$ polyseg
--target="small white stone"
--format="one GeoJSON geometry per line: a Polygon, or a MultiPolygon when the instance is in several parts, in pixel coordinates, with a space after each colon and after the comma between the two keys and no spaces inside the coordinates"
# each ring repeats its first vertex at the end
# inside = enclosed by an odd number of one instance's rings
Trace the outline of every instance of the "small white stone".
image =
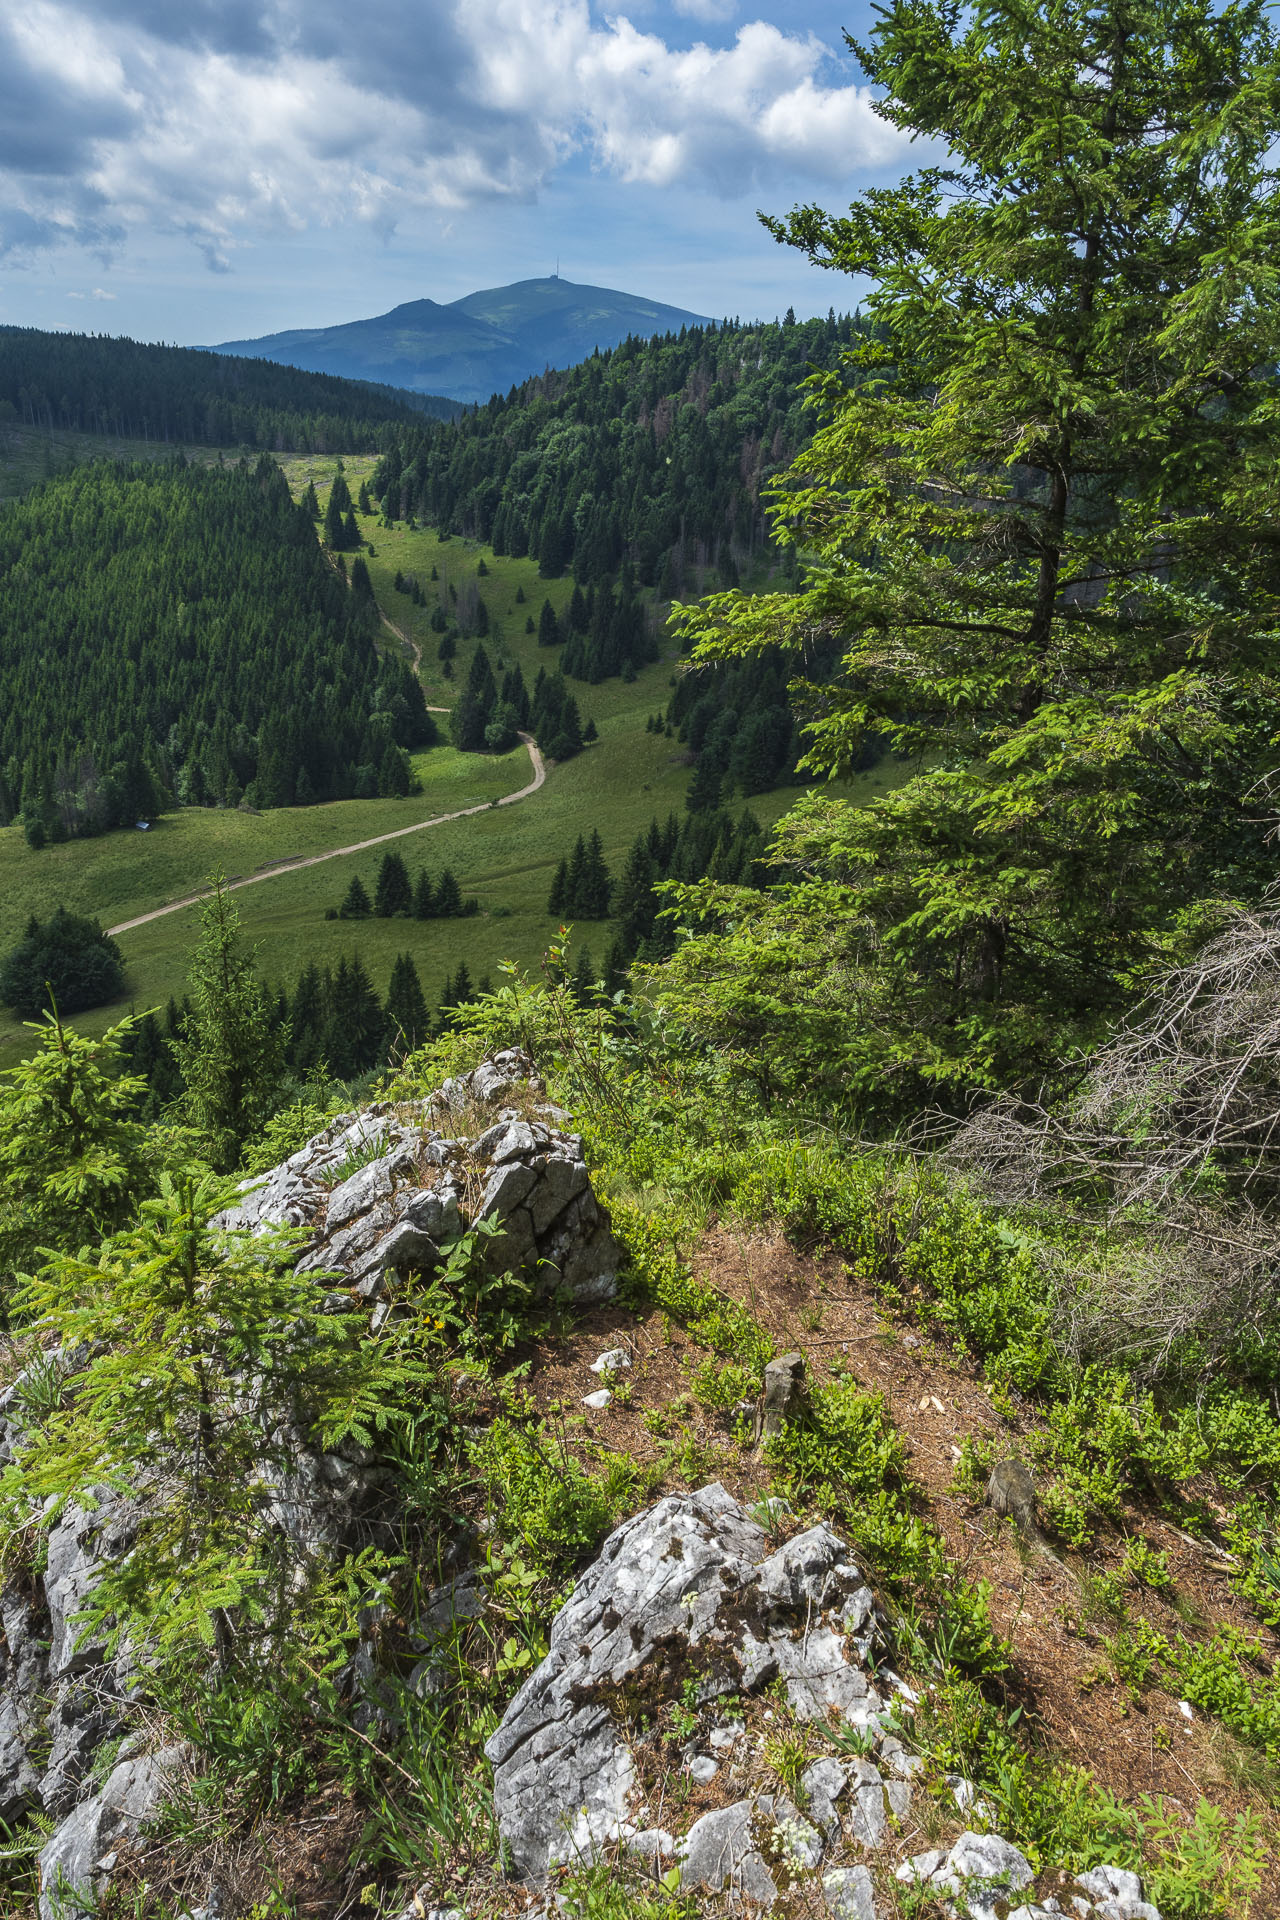
{"type": "Polygon", "coordinates": [[[719,1771],[718,1763],[707,1755],[697,1755],[688,1762],[687,1771],[696,1784],[703,1785],[709,1784],[719,1771]]]}
{"type": "Polygon", "coordinates": [[[612,1396],[609,1390],[601,1388],[588,1394],[583,1397],[582,1404],[594,1410],[603,1410],[609,1405],[612,1396]]]}
{"type": "Polygon", "coordinates": [[[1190,1721],[1194,1720],[1194,1709],[1189,1701],[1183,1699],[1178,1702],[1179,1713],[1187,1720],[1190,1721]]]}
{"type": "Polygon", "coordinates": [[[630,1355],[624,1348],[615,1348],[601,1353],[591,1365],[591,1372],[602,1375],[632,1367],[632,1362],[630,1355]]]}
{"type": "Polygon", "coordinates": [[[731,1747],[744,1734],[745,1729],[742,1723],[731,1723],[714,1729],[710,1735],[710,1745],[718,1751],[731,1747]]]}

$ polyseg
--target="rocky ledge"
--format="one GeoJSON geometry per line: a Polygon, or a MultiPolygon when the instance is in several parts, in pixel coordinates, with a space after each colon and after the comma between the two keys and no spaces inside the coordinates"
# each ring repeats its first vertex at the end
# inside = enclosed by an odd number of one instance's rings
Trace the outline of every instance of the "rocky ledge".
{"type": "MultiPolygon", "coordinates": [[[[551,1106],[526,1054],[501,1053],[418,1104],[377,1106],[340,1116],[267,1176],[244,1184],[242,1200],[213,1223],[227,1231],[260,1232],[280,1223],[307,1229],[298,1267],[332,1292],[335,1307],[369,1303],[375,1316],[389,1310],[397,1274],[439,1266],[456,1236],[481,1219],[501,1226],[484,1251],[495,1272],[524,1270],[542,1293],[560,1289],[580,1301],[606,1298],[614,1292],[620,1252],[591,1189],[580,1137],[566,1130],[568,1116],[551,1106]]],[[[67,1507],[51,1530],[44,1568],[10,1580],[0,1594],[0,1820],[10,1822],[35,1809],[59,1822],[41,1853],[41,1920],[79,1920],[108,1886],[119,1851],[157,1807],[187,1756],[177,1749],[146,1753],[131,1734],[103,1775],[106,1755],[130,1725],[129,1698],[136,1680],[124,1660],[80,1639],[78,1621],[103,1566],[127,1551],[136,1525],[137,1502],[106,1494],[91,1514],[67,1507]]],[[[285,1482],[270,1486],[269,1517],[303,1557],[344,1544],[379,1491],[382,1477],[361,1458],[315,1452],[298,1439],[285,1482]]],[[[0,1395],[0,1465],[21,1445],[22,1376],[0,1395]]]]}
{"type": "MultiPolygon", "coordinates": [[[[876,1888],[890,1880],[914,1883],[941,1896],[946,1911],[980,1920],[1043,1920],[1063,1914],[1090,1920],[1159,1920],[1136,1875],[1114,1867],[1047,1876],[1043,1893],[1024,1854],[994,1831],[965,1831],[947,1848],[911,1854],[912,1806],[924,1764],[908,1747],[915,1696],[891,1669],[886,1623],[850,1548],[827,1525],[809,1528],[775,1549],[753,1517],[718,1484],[664,1499],[614,1532],[555,1620],[548,1655],[518,1692],[488,1744],[500,1832],[515,1872],[533,1886],[545,1886],[557,1866],[582,1865],[615,1846],[662,1874],[678,1868],[681,1889],[717,1897],[733,1908],[768,1909],[806,1891],[839,1920],[876,1920],[886,1909],[876,1888]],[[801,1772],[796,1796],[749,1790],[753,1754],[782,1703],[828,1749],[801,1772]],[[651,1764],[654,1730],[667,1709],[682,1701],[696,1708],[683,1757],[692,1819],[680,1835],[656,1800],[669,1786],[651,1764]],[[698,1793],[719,1803],[698,1812],[698,1793]]],[[[951,1780],[947,1791],[971,1817],[984,1811],[966,1782],[951,1780]]]]}
{"type": "Polygon", "coordinates": [[[604,1299],[615,1291],[619,1251],[591,1188],[580,1136],[564,1130],[569,1116],[548,1103],[529,1056],[513,1050],[498,1054],[468,1075],[448,1081],[425,1101],[398,1105],[382,1104],[339,1117],[262,1180],[245,1183],[245,1198],[216,1222],[225,1228],[255,1230],[283,1224],[312,1230],[298,1270],[337,1274],[360,1298],[379,1301],[398,1272],[441,1265],[452,1239],[479,1220],[501,1225],[485,1256],[495,1271],[530,1272],[542,1293],[561,1289],[579,1303],[604,1299]],[[479,1122],[474,1134],[459,1122],[479,1122]]]}

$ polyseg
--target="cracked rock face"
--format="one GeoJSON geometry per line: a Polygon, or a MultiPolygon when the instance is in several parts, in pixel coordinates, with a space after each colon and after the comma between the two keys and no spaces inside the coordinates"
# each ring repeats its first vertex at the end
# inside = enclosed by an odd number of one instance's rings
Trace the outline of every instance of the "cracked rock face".
{"type": "MultiPolygon", "coordinates": [[[[377,1300],[397,1272],[440,1265],[452,1240],[476,1219],[494,1219],[504,1230],[486,1245],[486,1258],[495,1272],[525,1268],[545,1290],[561,1286],[580,1301],[606,1298],[615,1290],[619,1251],[592,1191],[580,1140],[561,1111],[549,1105],[526,1054],[503,1052],[414,1106],[375,1106],[338,1118],[263,1179],[245,1184],[238,1204],[214,1223],[229,1231],[261,1232],[282,1223],[308,1231],[298,1270],[336,1276],[348,1299],[377,1300]]],[[[60,1875],[88,1901],[107,1885],[116,1848],[155,1807],[169,1773],[166,1755],[122,1759],[100,1790],[92,1790],[93,1757],[125,1725],[132,1677],[125,1653],[108,1662],[102,1647],[82,1638],[81,1617],[102,1566],[128,1552],[141,1495],[103,1497],[92,1515],[68,1506],[50,1532],[43,1576],[11,1581],[0,1594],[0,1819],[11,1821],[36,1808],[60,1821],[42,1853],[43,1886],[52,1887],[60,1875]]],[[[379,1472],[356,1454],[320,1454],[287,1430],[270,1435],[277,1458],[263,1465],[264,1515],[306,1556],[339,1547],[379,1487],[379,1472]]],[[[21,1443],[21,1377],[0,1393],[0,1466],[21,1443]]],[[[464,1580],[454,1598],[459,1615],[475,1609],[464,1580]]],[[[606,1775],[613,1743],[600,1756],[606,1775]]]]}
{"type": "MultiPolygon", "coordinates": [[[[656,1687],[659,1698],[673,1697],[684,1674],[697,1673],[703,1698],[758,1690],[781,1676],[796,1714],[824,1722],[831,1708],[858,1727],[876,1725],[885,1702],[863,1666],[877,1633],[863,1576],[834,1532],[819,1525],[770,1554],[766,1534],[721,1486],[714,1484],[690,1496],[670,1496],[615,1531],[555,1621],[548,1656],[521,1689],[485,1750],[495,1769],[495,1799],[500,1829],[520,1873],[536,1881],[558,1862],[587,1858],[606,1841],[630,1837],[643,1827],[634,1807],[635,1772],[627,1718],[656,1687]]],[[[737,1861],[729,1880],[762,1888],[769,1869],[743,1838],[775,1810],[745,1803],[715,1842],[737,1861]]],[[[683,1858],[682,1876],[696,1881],[704,1859],[716,1858],[707,1829],[683,1858]]]]}
{"type": "Polygon", "coordinates": [[[580,1136],[562,1130],[568,1116],[545,1104],[529,1056],[511,1049],[443,1087],[426,1101],[393,1108],[384,1104],[338,1118],[259,1182],[246,1183],[242,1201],[217,1219],[223,1228],[257,1230],[283,1224],[310,1229],[310,1241],[298,1263],[298,1271],[334,1276],[362,1299],[380,1299],[398,1272],[442,1265],[451,1242],[476,1220],[495,1220],[504,1230],[490,1242],[484,1258],[492,1271],[530,1271],[542,1293],[561,1288],[581,1304],[611,1297],[615,1289],[620,1252],[592,1191],[580,1136]],[[459,1117],[490,1112],[491,1123],[470,1134],[450,1130],[459,1117]],[[523,1107],[499,1104],[518,1096],[523,1107]]]}
{"type": "Polygon", "coordinates": [[[40,1920],[91,1920],[114,1863],[114,1849],[135,1835],[143,1822],[159,1808],[172,1777],[184,1756],[181,1748],[120,1760],[99,1792],[82,1801],[62,1823],[40,1853],[40,1920]]]}
{"type": "MultiPolygon", "coordinates": [[[[871,1868],[858,1860],[879,1857],[900,1881],[928,1885],[952,1915],[981,1920],[1035,1920],[1064,1909],[1034,1903],[1032,1867],[1019,1850],[997,1833],[965,1832],[952,1846],[893,1865],[921,1763],[887,1725],[891,1700],[900,1708],[916,1698],[883,1664],[884,1640],[870,1590],[845,1543],[826,1525],[813,1526],[770,1553],[768,1536],[724,1488],[715,1483],[693,1494],[666,1497],[613,1532],[557,1617],[547,1657],[525,1682],[488,1744],[500,1834],[515,1870],[527,1883],[540,1884],[560,1865],[585,1865],[614,1843],[661,1874],[674,1862],[682,1891],[712,1901],[715,1912],[785,1910],[795,1888],[806,1889],[804,1912],[827,1910],[834,1920],[883,1920],[871,1868]],[[823,1754],[808,1765],[801,1778],[803,1812],[778,1793],[761,1793],[703,1813],[680,1838],[662,1828],[639,1787],[643,1724],[686,1693],[694,1680],[700,1704],[781,1683],[793,1713],[817,1726],[857,1728],[874,1754],[823,1754]]],[[[1099,1867],[1080,1879],[1077,1913],[1093,1920],[1160,1920],[1132,1874],[1099,1867]]],[[[737,1721],[712,1731],[709,1744],[723,1757],[745,1730],[737,1721]]]]}

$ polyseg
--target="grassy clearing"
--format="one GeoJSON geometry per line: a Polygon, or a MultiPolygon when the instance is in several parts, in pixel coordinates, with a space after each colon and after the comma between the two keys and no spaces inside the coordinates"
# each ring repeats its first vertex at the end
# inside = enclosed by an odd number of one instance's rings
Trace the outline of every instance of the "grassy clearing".
{"type": "MultiPolygon", "coordinates": [[[[646,718],[666,706],[677,652],[666,640],[663,659],[628,684],[615,679],[594,687],[572,682],[584,718],[595,718],[601,739],[571,763],[550,767],[545,788],[528,800],[394,842],[411,867],[454,868],[464,893],[480,898],[481,916],[461,921],[325,921],[325,908],[338,905],[354,872],[371,888],[382,854],[377,848],[276,878],[238,893],[236,901],[266,977],[291,983],[307,959],[329,962],[358,949],[381,992],[399,951],[412,952],[431,1003],[463,959],[477,980],[506,958],[535,965],[555,925],[544,908],[556,864],[579,833],[597,827],[616,873],[634,836],[656,815],[681,810],[689,777],[679,743],[645,731],[646,718]]],[[[147,834],[120,833],[31,852],[17,827],[0,831],[0,950],[18,939],[29,915],[46,916],[59,903],[114,925],[197,890],[217,866],[234,879],[268,864],[349,844],[518,790],[530,779],[528,754],[462,755],[443,745],[414,759],[425,791],[411,799],[350,801],[261,813],[185,810],[159,820],[147,834]]],[[[422,677],[430,705],[449,706],[458,688],[439,669],[428,607],[418,608],[391,585],[396,571],[415,572],[427,591],[433,564],[443,588],[475,575],[481,557],[491,571],[477,582],[494,621],[487,647],[497,671],[518,660],[530,687],[540,666],[554,667],[557,654],[523,631],[546,597],[561,611],[572,593],[572,580],[541,581],[535,562],[496,558],[486,548],[426,531],[387,530],[365,517],[361,527],[377,551],[368,563],[383,610],[423,650],[422,677]]],[[[199,909],[189,907],[120,936],[133,1005],[153,1006],[182,991],[199,909]]],[[[282,463],[296,494],[314,477],[322,496],[338,465],[333,457],[303,456],[282,463]]],[[[796,796],[792,787],[750,801],[759,819],[772,822],[796,796]]],[[[609,922],[582,927],[579,938],[601,963],[615,931],[609,922]]],[[[0,1062],[16,1058],[27,1036],[8,1019],[0,1027],[0,1062]]],[[[348,456],[343,465],[354,492],[372,470],[373,459],[348,456]]],[[[891,778],[878,769],[856,784],[868,798],[891,778]]],[[[78,1022],[93,1031],[119,1015],[119,1006],[78,1022]]],[[[463,641],[456,669],[465,674],[472,643],[463,641]]]]}

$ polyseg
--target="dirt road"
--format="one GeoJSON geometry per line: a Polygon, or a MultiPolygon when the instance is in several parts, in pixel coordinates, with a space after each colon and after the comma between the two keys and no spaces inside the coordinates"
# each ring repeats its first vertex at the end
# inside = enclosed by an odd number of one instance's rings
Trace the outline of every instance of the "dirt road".
{"type": "MultiPolygon", "coordinates": [[[[225,891],[233,891],[336,858],[360,852],[411,834],[487,811],[492,805],[505,806],[527,799],[541,788],[546,778],[545,763],[534,738],[525,732],[519,735],[528,752],[533,772],[532,781],[519,790],[501,797],[495,802],[484,802],[453,812],[437,816],[355,843],[334,848],[324,852],[273,863],[249,876],[226,883],[225,891]]],[[[109,928],[108,934],[115,936],[182,910],[208,897],[212,889],[205,888],[109,928]]]]}

